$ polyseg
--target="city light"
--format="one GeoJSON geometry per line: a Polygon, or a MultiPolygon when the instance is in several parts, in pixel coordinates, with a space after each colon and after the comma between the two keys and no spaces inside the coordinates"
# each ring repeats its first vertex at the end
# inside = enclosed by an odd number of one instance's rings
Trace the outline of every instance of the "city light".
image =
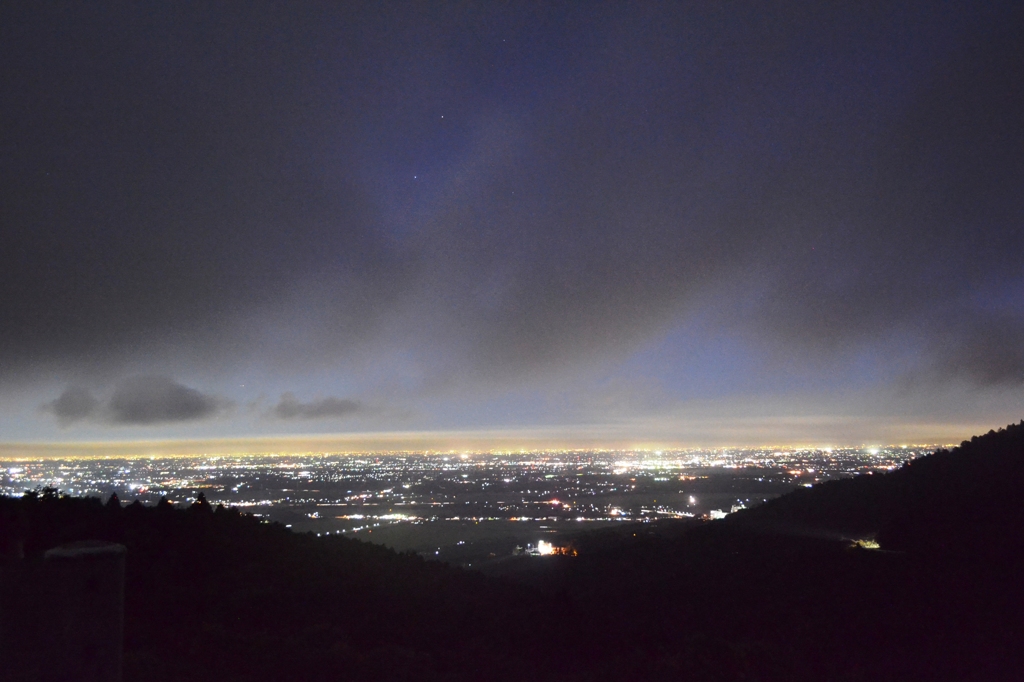
{"type": "Polygon", "coordinates": [[[0,493],[13,496],[44,488],[105,499],[115,492],[123,505],[137,500],[150,506],[163,499],[180,506],[189,505],[202,492],[211,504],[230,506],[288,526],[295,532],[313,532],[325,540],[341,536],[419,548],[415,537],[443,538],[439,547],[430,547],[429,555],[444,560],[455,547],[467,556],[489,537],[521,537],[528,556],[574,555],[569,543],[574,528],[585,529],[603,523],[615,526],[673,520],[697,522],[718,519],[798,488],[833,479],[892,470],[909,459],[932,452],[933,447],[914,448],[742,449],[635,451],[564,450],[509,453],[464,453],[453,457],[405,452],[230,456],[9,460],[0,471],[0,493]],[[472,526],[472,535],[443,540],[449,532],[465,533],[472,526]]]}

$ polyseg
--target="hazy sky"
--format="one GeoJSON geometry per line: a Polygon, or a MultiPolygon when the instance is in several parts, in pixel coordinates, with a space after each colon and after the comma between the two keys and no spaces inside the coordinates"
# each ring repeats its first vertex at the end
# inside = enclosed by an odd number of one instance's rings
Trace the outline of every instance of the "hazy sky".
{"type": "Polygon", "coordinates": [[[1024,417],[1024,109],[1023,4],[1007,3],[728,3],[12,3],[0,26],[0,442],[157,441],[367,433],[436,446],[467,439],[592,444],[848,443],[956,440],[1024,417]]]}

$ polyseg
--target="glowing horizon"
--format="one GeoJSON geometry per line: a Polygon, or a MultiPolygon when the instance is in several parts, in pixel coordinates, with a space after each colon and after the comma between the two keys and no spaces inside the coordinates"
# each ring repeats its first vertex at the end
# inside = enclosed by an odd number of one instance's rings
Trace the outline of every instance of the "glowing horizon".
{"type": "Polygon", "coordinates": [[[731,449],[826,450],[833,448],[898,448],[945,447],[955,445],[992,427],[957,425],[922,425],[915,437],[848,441],[809,439],[694,442],[554,435],[548,430],[507,430],[384,432],[191,439],[109,440],[63,442],[0,442],[0,461],[59,458],[71,459],[220,456],[291,456],[321,454],[356,456],[365,454],[406,453],[447,455],[452,454],[494,454],[518,452],[533,453],[563,451],[630,451],[639,452],[731,449]]]}

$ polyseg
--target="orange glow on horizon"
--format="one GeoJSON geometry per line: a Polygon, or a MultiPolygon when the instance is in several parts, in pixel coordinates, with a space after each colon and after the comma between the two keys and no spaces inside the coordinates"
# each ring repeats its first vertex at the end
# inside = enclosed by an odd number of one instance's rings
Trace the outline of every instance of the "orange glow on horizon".
{"type": "MultiPolygon", "coordinates": [[[[0,460],[19,460],[49,458],[92,459],[108,457],[125,458],[218,456],[285,456],[327,454],[422,453],[450,456],[477,453],[505,454],[518,452],[615,451],[702,450],[728,448],[783,448],[756,441],[724,443],[702,439],[686,442],[663,440],[653,443],[608,433],[579,433],[580,429],[514,430],[427,432],[393,432],[236,438],[58,442],[0,443],[0,460]]],[[[936,444],[957,444],[974,433],[982,432],[977,426],[947,425],[931,438],[916,437],[912,440],[932,446],[936,444]]],[[[825,449],[821,444],[794,439],[800,445],[786,444],[787,449],[825,449]]],[[[928,434],[931,424],[923,428],[906,428],[905,431],[928,434]]],[[[844,447],[860,447],[863,442],[850,441],[844,447]]],[[[908,438],[893,438],[892,442],[907,443],[908,438]]],[[[841,447],[838,439],[832,439],[829,446],[841,447]]]]}

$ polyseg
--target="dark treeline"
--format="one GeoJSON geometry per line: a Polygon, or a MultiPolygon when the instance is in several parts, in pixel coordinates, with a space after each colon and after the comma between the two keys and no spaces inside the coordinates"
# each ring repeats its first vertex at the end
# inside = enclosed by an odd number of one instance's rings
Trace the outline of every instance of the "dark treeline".
{"type": "Polygon", "coordinates": [[[24,539],[23,575],[36,575],[44,549],[85,538],[116,542],[127,546],[125,610],[125,679],[178,680],[190,678],[240,680],[300,678],[306,680],[459,678],[460,671],[479,669],[484,663],[503,666],[505,653],[514,656],[541,649],[524,623],[543,622],[542,604],[521,587],[497,585],[482,576],[354,540],[299,534],[223,507],[212,508],[204,500],[181,511],[164,502],[156,506],[103,504],[97,499],[73,498],[46,491],[16,499],[0,498],[0,515],[8,551],[24,539]],[[505,633],[504,621],[519,625],[505,633]]]}
{"type": "Polygon", "coordinates": [[[1021,491],[1024,487],[1024,422],[966,441],[952,451],[945,450],[908,462],[900,469],[885,475],[866,476],[829,482],[811,489],[801,489],[763,506],[731,517],[730,522],[778,524],[780,531],[790,524],[807,529],[822,529],[857,535],[876,532],[879,542],[889,550],[912,550],[922,554],[936,553],[937,559],[953,554],[985,554],[994,559],[1017,552],[1024,528],[1024,505],[1021,491]]]}
{"type": "MultiPolygon", "coordinates": [[[[623,534],[579,540],[580,557],[525,558],[504,564],[504,577],[479,575],[350,539],[301,534],[201,501],[186,509],[65,497],[52,490],[0,499],[0,548],[6,555],[5,570],[29,581],[44,549],[79,539],[108,540],[126,545],[125,679],[323,680],[624,679],[764,680],[1013,679],[1024,664],[1024,593],[1021,586],[1024,425],[1016,425],[917,460],[891,474],[864,476],[801,490],[721,522],[635,526],[623,534]],[[856,549],[849,539],[873,534],[883,550],[856,549]]],[[[5,591],[5,625],[8,644],[47,619],[29,591],[5,591]]],[[[25,635],[17,652],[30,664],[39,641],[25,635]]]]}

